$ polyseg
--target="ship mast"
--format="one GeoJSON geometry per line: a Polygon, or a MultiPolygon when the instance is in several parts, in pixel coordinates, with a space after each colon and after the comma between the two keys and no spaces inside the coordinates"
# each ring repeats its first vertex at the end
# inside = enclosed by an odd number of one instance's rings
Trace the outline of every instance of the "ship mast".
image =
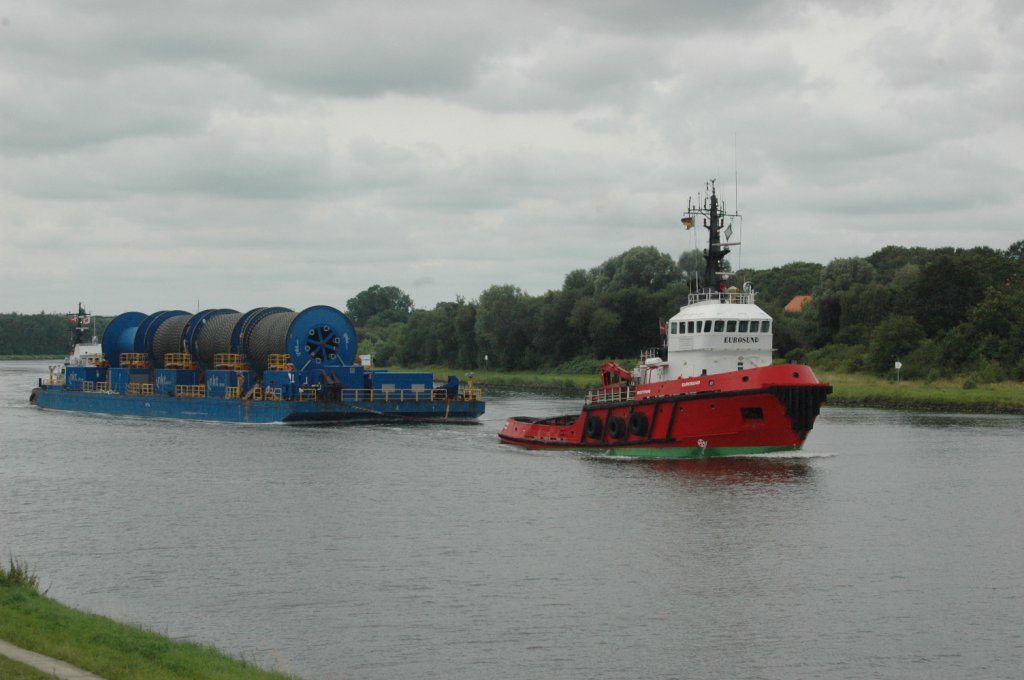
{"type": "Polygon", "coordinates": [[[689,204],[684,224],[692,225],[694,215],[704,215],[703,225],[709,232],[708,248],[703,253],[706,264],[704,273],[702,291],[707,292],[720,292],[724,290],[727,275],[724,269],[724,259],[731,251],[729,246],[739,244],[723,242],[720,234],[724,229],[726,239],[732,238],[731,224],[726,227],[725,218],[736,216],[726,212],[724,203],[720,203],[716,193],[715,182],[713,178],[709,183],[710,196],[705,197],[702,205],[698,197],[698,205],[689,204]]]}
{"type": "Polygon", "coordinates": [[[705,279],[705,286],[714,290],[724,290],[724,282],[719,275],[723,270],[722,262],[730,250],[721,243],[720,232],[724,226],[724,216],[719,214],[719,204],[714,185],[715,180],[711,180],[710,212],[709,219],[705,221],[705,227],[709,233],[709,245],[705,255],[706,262],[705,279]]]}
{"type": "Polygon", "coordinates": [[[77,314],[73,316],[74,329],[72,335],[72,350],[77,345],[82,344],[85,330],[83,320],[87,317],[82,303],[79,301],[77,314]]]}

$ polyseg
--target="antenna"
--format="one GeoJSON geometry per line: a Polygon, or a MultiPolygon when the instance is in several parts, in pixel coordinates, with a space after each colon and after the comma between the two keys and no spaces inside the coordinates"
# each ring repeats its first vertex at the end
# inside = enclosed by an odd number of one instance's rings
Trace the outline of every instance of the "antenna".
{"type": "MultiPolygon", "coordinates": [[[[734,211],[737,215],[741,214],[740,207],[738,200],[738,171],[737,148],[737,134],[734,130],[734,211]]],[[[742,254],[743,248],[740,246],[737,256],[737,271],[742,270],[742,254]]],[[[742,244],[742,217],[740,217],[740,241],[742,244]]]]}
{"type": "Polygon", "coordinates": [[[738,200],[738,172],[737,149],[737,136],[734,131],[734,210],[737,214],[740,212],[738,200]]]}

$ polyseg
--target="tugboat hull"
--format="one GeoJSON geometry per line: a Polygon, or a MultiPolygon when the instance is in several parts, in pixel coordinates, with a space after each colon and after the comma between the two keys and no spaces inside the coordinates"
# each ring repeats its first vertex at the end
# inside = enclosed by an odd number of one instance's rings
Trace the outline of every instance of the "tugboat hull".
{"type": "Polygon", "coordinates": [[[729,376],[715,376],[723,389],[715,389],[715,380],[707,378],[649,386],[656,395],[637,399],[635,390],[619,393],[620,398],[602,398],[600,392],[587,401],[580,414],[547,418],[509,418],[499,435],[502,442],[534,449],[576,449],[616,456],[647,458],[689,458],[746,455],[800,449],[832,387],[818,383],[807,366],[785,366],[739,372],[729,376]],[[674,383],[689,384],[689,390],[667,393],[674,383]],[[740,385],[757,385],[743,389],[729,389],[734,381],[740,385]]]}

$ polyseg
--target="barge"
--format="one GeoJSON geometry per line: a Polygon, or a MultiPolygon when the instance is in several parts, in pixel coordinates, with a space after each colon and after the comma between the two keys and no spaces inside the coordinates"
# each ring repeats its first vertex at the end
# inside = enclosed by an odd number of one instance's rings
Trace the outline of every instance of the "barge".
{"type": "Polygon", "coordinates": [[[83,352],[81,326],[76,329],[75,347],[65,364],[53,366],[32,391],[29,402],[44,410],[73,411],[112,415],[242,423],[315,423],[396,420],[475,420],[486,410],[480,390],[452,375],[438,381],[431,373],[389,371],[372,367],[372,362],[356,356],[356,331],[346,315],[331,306],[319,305],[297,312],[281,307],[257,308],[244,313],[231,309],[209,309],[193,314],[178,309],[153,313],[127,312],[116,316],[105,329],[101,343],[83,352]]]}

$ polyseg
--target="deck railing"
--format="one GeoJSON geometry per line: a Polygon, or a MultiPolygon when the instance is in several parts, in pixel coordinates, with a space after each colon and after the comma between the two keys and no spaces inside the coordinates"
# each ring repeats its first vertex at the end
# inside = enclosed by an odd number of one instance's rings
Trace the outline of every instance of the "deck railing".
{"type": "Polygon", "coordinates": [[[705,301],[713,301],[725,304],[754,304],[755,292],[731,291],[704,291],[706,292],[692,293],[688,294],[688,304],[692,304],[705,301]]]}
{"type": "Polygon", "coordinates": [[[600,388],[595,391],[588,392],[587,399],[589,403],[615,403],[635,400],[635,387],[631,386],[608,386],[600,388]]]}

